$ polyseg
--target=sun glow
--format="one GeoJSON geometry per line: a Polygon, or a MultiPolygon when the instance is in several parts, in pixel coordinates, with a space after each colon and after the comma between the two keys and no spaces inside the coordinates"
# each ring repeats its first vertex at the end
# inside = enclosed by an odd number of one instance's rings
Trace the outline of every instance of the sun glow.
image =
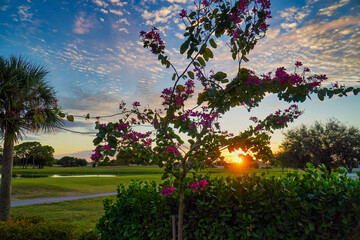
{"type": "Polygon", "coordinates": [[[233,159],[234,164],[235,163],[239,163],[239,164],[243,162],[244,161],[240,158],[235,158],[237,159],[233,159]]]}
{"type": "Polygon", "coordinates": [[[241,164],[243,161],[244,160],[240,157],[239,156],[240,154],[245,155],[245,151],[244,153],[243,151],[239,149],[240,150],[236,150],[230,154],[232,155],[231,157],[231,161],[234,163],[241,164]]]}

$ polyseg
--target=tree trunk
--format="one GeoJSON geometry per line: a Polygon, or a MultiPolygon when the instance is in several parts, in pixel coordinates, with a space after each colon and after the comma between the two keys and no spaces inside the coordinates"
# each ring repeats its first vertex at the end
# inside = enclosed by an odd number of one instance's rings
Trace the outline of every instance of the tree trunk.
{"type": "Polygon", "coordinates": [[[11,184],[12,176],[13,158],[14,144],[14,140],[13,136],[6,131],[5,134],[3,153],[2,166],[1,184],[0,193],[0,221],[6,221],[8,220],[10,216],[11,198],[11,184]]]}
{"type": "Polygon", "coordinates": [[[183,240],[183,221],[185,209],[185,202],[184,191],[183,182],[181,181],[179,189],[179,203],[178,220],[178,240],[183,240]]]}
{"type": "Polygon", "coordinates": [[[172,226],[173,240],[176,240],[176,216],[174,215],[172,215],[172,226]]]}

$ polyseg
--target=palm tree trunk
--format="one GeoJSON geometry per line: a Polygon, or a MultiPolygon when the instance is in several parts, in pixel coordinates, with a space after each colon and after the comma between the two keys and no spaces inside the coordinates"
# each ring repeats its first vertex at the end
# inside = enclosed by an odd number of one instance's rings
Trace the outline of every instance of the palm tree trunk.
{"type": "Polygon", "coordinates": [[[3,152],[2,167],[1,183],[0,196],[0,221],[6,221],[8,220],[10,216],[11,198],[11,182],[12,178],[13,158],[14,144],[14,140],[13,136],[6,131],[5,135],[3,152]]]}

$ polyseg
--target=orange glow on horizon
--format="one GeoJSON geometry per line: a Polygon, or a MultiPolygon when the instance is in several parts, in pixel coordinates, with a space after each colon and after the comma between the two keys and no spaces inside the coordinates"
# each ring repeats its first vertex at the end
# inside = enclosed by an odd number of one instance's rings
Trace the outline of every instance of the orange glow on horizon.
{"type": "Polygon", "coordinates": [[[235,163],[241,164],[243,161],[241,158],[238,158],[231,160],[235,163]]]}

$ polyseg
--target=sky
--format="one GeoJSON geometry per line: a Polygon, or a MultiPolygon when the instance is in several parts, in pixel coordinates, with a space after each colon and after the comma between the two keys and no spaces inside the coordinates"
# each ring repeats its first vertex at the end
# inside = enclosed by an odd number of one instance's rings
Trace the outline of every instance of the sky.
{"type": "MultiPolygon", "coordinates": [[[[142,47],[139,36],[141,30],[149,31],[154,25],[158,28],[166,45],[165,51],[175,66],[180,70],[184,68],[186,61],[179,53],[179,48],[184,39],[184,25],[178,16],[182,9],[191,10],[195,4],[191,0],[144,0],[140,1],[104,0],[62,1],[38,0],[0,0],[0,55],[6,58],[12,55],[25,57],[33,63],[45,67],[49,72],[47,79],[49,83],[56,90],[58,100],[64,112],[78,116],[82,116],[88,113],[92,116],[102,116],[118,113],[119,102],[123,100],[128,103],[139,101],[144,105],[156,107],[160,104],[159,94],[163,89],[171,86],[172,72],[159,64],[156,57],[142,47]]],[[[271,5],[272,18],[269,22],[270,26],[265,38],[260,40],[248,57],[250,61],[242,66],[251,69],[258,74],[267,73],[283,66],[291,72],[296,61],[300,61],[314,73],[327,75],[328,79],[323,86],[337,82],[349,86],[360,86],[360,0],[272,0],[271,5]]],[[[92,143],[94,136],[94,121],[75,116],[75,123],[66,122],[66,128],[88,134],[81,134],[66,132],[28,134],[24,141],[39,141],[43,145],[50,145],[54,147],[56,157],[71,155],[89,158],[89,154],[94,147],[92,143]]],[[[322,102],[315,97],[298,106],[305,113],[293,123],[289,124],[289,128],[318,121],[326,122],[330,118],[335,118],[350,126],[360,127],[360,95],[356,96],[351,95],[347,97],[328,99],[322,102]]],[[[248,117],[255,116],[261,118],[280,109],[285,109],[290,105],[277,100],[275,96],[266,97],[259,107],[249,113],[243,108],[235,109],[225,114],[220,121],[223,129],[235,133],[246,129],[251,123],[248,117]]],[[[224,38],[217,40],[219,46],[214,53],[215,57],[211,65],[215,70],[233,73],[237,63],[232,61],[230,52],[224,38]]],[[[282,131],[278,130],[273,134],[271,146],[275,151],[283,138],[282,131]]],[[[117,119],[101,118],[105,122],[117,119]]]]}

